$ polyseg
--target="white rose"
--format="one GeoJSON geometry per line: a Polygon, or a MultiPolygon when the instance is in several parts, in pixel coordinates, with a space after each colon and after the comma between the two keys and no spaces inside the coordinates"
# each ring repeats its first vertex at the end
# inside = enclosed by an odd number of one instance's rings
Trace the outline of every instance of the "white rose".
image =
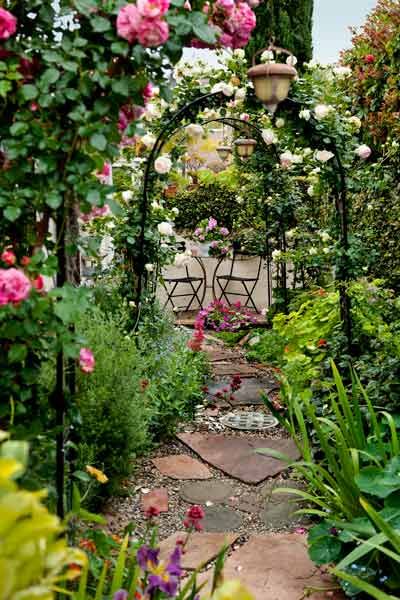
{"type": "Polygon", "coordinates": [[[160,174],[164,174],[168,173],[171,169],[172,165],[172,162],[170,158],[166,155],[157,158],[154,163],[154,167],[156,172],[160,174]]]}
{"type": "Polygon", "coordinates": [[[331,237],[328,232],[324,231],[320,231],[319,234],[321,239],[324,243],[328,242],[331,238],[331,237]]]}
{"type": "Polygon", "coordinates": [[[233,54],[239,58],[241,58],[241,59],[245,57],[245,53],[243,49],[241,48],[239,48],[234,50],[233,54]]]}
{"type": "Polygon", "coordinates": [[[342,78],[346,77],[352,74],[352,71],[350,67],[340,66],[333,68],[333,72],[337,77],[342,78]]]}
{"type": "Polygon", "coordinates": [[[279,156],[281,165],[283,168],[287,168],[291,167],[294,161],[294,159],[293,161],[294,156],[290,151],[286,151],[279,156]]]}
{"type": "Polygon", "coordinates": [[[282,251],[278,250],[274,250],[271,255],[273,260],[277,260],[281,257],[282,253],[282,251]]]}
{"type": "Polygon", "coordinates": [[[152,147],[154,144],[156,140],[154,135],[150,134],[146,134],[141,138],[141,142],[148,148],[152,147]]]}
{"type": "Polygon", "coordinates": [[[177,207],[173,207],[171,210],[176,216],[179,215],[179,211],[180,212],[178,208],[177,207]]]}
{"type": "Polygon", "coordinates": [[[145,270],[150,273],[154,271],[154,264],[150,263],[146,263],[145,266],[145,270]]]}
{"type": "Polygon", "coordinates": [[[286,64],[290,66],[295,67],[298,61],[296,56],[292,55],[289,55],[286,60],[286,64]]]}
{"type": "Polygon", "coordinates": [[[325,150],[320,150],[315,152],[315,159],[319,161],[324,163],[328,161],[334,157],[334,155],[332,152],[325,150]]]}
{"type": "Polygon", "coordinates": [[[194,137],[200,137],[203,135],[204,131],[203,127],[199,124],[193,123],[186,126],[186,131],[189,136],[194,137]]]}
{"type": "Polygon", "coordinates": [[[358,129],[360,129],[362,124],[362,123],[359,117],[355,116],[352,116],[348,118],[348,122],[353,125],[358,129]]]}
{"type": "Polygon", "coordinates": [[[314,195],[314,187],[315,186],[311,185],[307,188],[307,194],[311,197],[315,196],[314,195]]]}
{"type": "Polygon", "coordinates": [[[330,249],[328,247],[324,247],[323,249],[323,253],[328,254],[330,253],[330,249]]]}
{"type": "Polygon", "coordinates": [[[280,118],[276,119],[276,120],[275,124],[277,128],[281,128],[284,127],[285,123],[285,120],[283,118],[280,118]]]}
{"type": "Polygon", "coordinates": [[[261,55],[260,60],[261,58],[261,62],[270,62],[274,60],[274,55],[273,51],[269,50],[265,50],[261,55]]]}
{"type": "Polygon", "coordinates": [[[229,97],[233,95],[234,91],[234,87],[231,85],[224,82],[220,82],[215,84],[211,90],[212,93],[221,92],[226,96],[229,97]]]}
{"type": "Polygon", "coordinates": [[[157,225],[158,232],[163,236],[171,236],[174,234],[173,229],[171,223],[164,221],[166,222],[162,222],[157,225]]]}
{"type": "Polygon", "coordinates": [[[334,110],[332,106],[323,104],[320,104],[315,106],[314,110],[315,116],[317,120],[321,120],[325,118],[334,110]]]}
{"type": "Polygon", "coordinates": [[[310,155],[311,153],[312,155],[312,149],[308,147],[303,150],[303,156],[305,156],[305,157],[310,155]]]}
{"type": "Polygon", "coordinates": [[[309,250],[309,254],[312,255],[316,255],[318,252],[316,248],[315,247],[311,247],[309,250]]]}
{"type": "Polygon", "coordinates": [[[157,210],[161,208],[161,206],[157,201],[153,201],[151,204],[151,207],[155,210],[157,210]]]}
{"type": "Polygon", "coordinates": [[[133,192],[130,190],[125,190],[127,191],[123,191],[121,195],[122,195],[123,200],[128,202],[129,201],[133,198],[133,192]]]}
{"type": "Polygon", "coordinates": [[[246,89],[244,88],[238,88],[235,93],[235,100],[238,102],[244,101],[244,100],[246,96],[246,89]]]}
{"type": "Polygon", "coordinates": [[[355,149],[355,154],[361,158],[362,159],[366,159],[371,155],[371,151],[372,152],[370,147],[364,144],[361,145],[355,149]]]}
{"type": "Polygon", "coordinates": [[[264,141],[267,145],[275,144],[276,143],[278,139],[276,135],[272,129],[263,129],[262,132],[262,137],[264,141]]]}
{"type": "Polygon", "coordinates": [[[307,109],[304,109],[299,112],[299,117],[304,120],[309,121],[311,116],[311,111],[307,109]]]}
{"type": "Polygon", "coordinates": [[[291,229],[286,232],[286,238],[290,240],[291,238],[292,240],[295,235],[296,231],[296,229],[291,229]]]}

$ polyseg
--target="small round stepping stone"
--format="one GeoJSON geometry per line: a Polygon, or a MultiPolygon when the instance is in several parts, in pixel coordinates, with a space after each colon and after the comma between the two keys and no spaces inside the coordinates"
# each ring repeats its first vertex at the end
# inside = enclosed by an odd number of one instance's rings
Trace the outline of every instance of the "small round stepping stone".
{"type": "Polygon", "coordinates": [[[205,507],[205,516],[202,522],[204,531],[209,532],[223,532],[232,531],[240,527],[243,519],[239,514],[230,508],[219,506],[205,507]]]}
{"type": "Polygon", "coordinates": [[[187,455],[171,455],[153,459],[152,462],[161,473],[171,478],[180,480],[191,479],[210,479],[212,475],[211,471],[201,462],[187,455]]]}
{"type": "Polygon", "coordinates": [[[194,504],[205,504],[206,502],[221,503],[228,499],[234,492],[233,487],[228,483],[217,480],[210,480],[208,481],[203,481],[191,483],[187,483],[183,485],[179,493],[180,497],[187,502],[194,504]]]}
{"type": "Polygon", "coordinates": [[[236,413],[229,413],[220,419],[221,423],[231,428],[241,430],[266,430],[278,426],[278,421],[274,416],[260,412],[238,412],[236,413]]]}

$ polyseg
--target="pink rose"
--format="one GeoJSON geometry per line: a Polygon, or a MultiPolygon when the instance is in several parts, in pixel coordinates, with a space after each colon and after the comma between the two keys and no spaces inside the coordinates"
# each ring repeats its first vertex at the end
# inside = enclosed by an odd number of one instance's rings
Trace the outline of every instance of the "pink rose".
{"type": "Polygon", "coordinates": [[[14,265],[16,261],[16,257],[13,251],[9,250],[4,250],[0,257],[3,262],[9,266],[10,266],[14,265]]]}
{"type": "Polygon", "coordinates": [[[148,82],[142,91],[142,97],[145,104],[146,104],[148,100],[149,100],[153,97],[154,93],[153,87],[151,83],[149,82],[148,82]]]}
{"type": "Polygon", "coordinates": [[[118,128],[121,133],[125,131],[129,125],[131,123],[136,120],[140,118],[144,112],[144,108],[136,105],[125,105],[120,108],[119,115],[118,128]]]}
{"type": "Polygon", "coordinates": [[[125,39],[130,43],[132,43],[136,41],[138,29],[141,20],[141,16],[137,8],[134,4],[127,4],[121,8],[118,14],[116,23],[117,29],[117,34],[121,37],[125,39]]]}
{"type": "Polygon", "coordinates": [[[42,291],[44,288],[44,279],[42,275],[40,274],[33,280],[32,284],[34,288],[38,291],[42,291]]]}
{"type": "Polygon", "coordinates": [[[15,268],[11,268],[9,269],[0,269],[0,305],[4,305],[10,303],[17,303],[27,298],[31,289],[31,283],[23,272],[15,268]]]}
{"type": "Polygon", "coordinates": [[[167,22],[159,19],[143,19],[139,26],[138,34],[137,34],[139,43],[145,47],[157,47],[165,43],[169,37],[169,28],[167,22]]]}
{"type": "Polygon", "coordinates": [[[163,16],[168,10],[170,4],[169,0],[138,0],[136,5],[140,15],[143,17],[152,19],[163,16]]]}
{"type": "Polygon", "coordinates": [[[366,159],[370,156],[372,152],[370,147],[364,144],[358,146],[355,151],[356,155],[365,160],[366,159]]]}
{"type": "Polygon", "coordinates": [[[110,182],[111,172],[111,164],[109,163],[104,163],[102,170],[96,173],[96,175],[101,182],[105,184],[109,183],[110,182]]]}
{"type": "Polygon", "coordinates": [[[235,3],[234,0],[217,0],[216,4],[215,2],[215,7],[222,9],[226,14],[231,14],[235,7],[235,3]]]}
{"type": "Polygon", "coordinates": [[[219,44],[224,47],[227,47],[232,48],[233,46],[233,36],[227,33],[223,33],[219,38],[219,44]]]}
{"type": "Polygon", "coordinates": [[[218,247],[218,242],[215,240],[214,240],[210,243],[210,247],[214,249],[218,247]]]}
{"type": "Polygon", "coordinates": [[[229,234],[229,230],[227,228],[223,227],[221,227],[220,230],[220,234],[224,236],[230,235],[229,234]]]}
{"type": "Polygon", "coordinates": [[[217,225],[217,221],[215,218],[211,217],[210,216],[208,223],[206,227],[206,231],[212,231],[217,225]]]}
{"type": "Polygon", "coordinates": [[[16,17],[9,12],[3,8],[0,8],[0,40],[6,40],[16,33],[17,26],[17,21],[16,17]]]}
{"type": "Polygon", "coordinates": [[[85,373],[89,373],[93,372],[95,365],[95,359],[93,354],[91,350],[87,348],[81,348],[79,355],[79,363],[81,370],[85,373]]]}

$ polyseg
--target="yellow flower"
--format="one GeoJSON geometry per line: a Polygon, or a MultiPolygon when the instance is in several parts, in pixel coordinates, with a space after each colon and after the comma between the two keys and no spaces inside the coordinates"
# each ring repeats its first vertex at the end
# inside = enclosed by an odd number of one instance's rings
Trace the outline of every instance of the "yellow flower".
{"type": "Polygon", "coordinates": [[[96,468],[89,465],[86,466],[86,471],[92,476],[99,482],[102,483],[107,483],[108,481],[108,477],[100,470],[96,468]]]}
{"type": "Polygon", "coordinates": [[[233,581],[228,581],[222,584],[214,593],[211,600],[254,600],[254,598],[242,584],[239,580],[231,580],[233,581]]]}

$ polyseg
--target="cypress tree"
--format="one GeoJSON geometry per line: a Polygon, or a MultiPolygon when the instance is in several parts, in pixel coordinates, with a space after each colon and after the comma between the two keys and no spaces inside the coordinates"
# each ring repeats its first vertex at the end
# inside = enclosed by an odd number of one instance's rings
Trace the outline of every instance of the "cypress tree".
{"type": "Polygon", "coordinates": [[[261,0],[260,4],[255,10],[257,18],[257,24],[246,50],[249,61],[257,51],[268,46],[271,38],[275,39],[276,45],[290,50],[297,57],[299,65],[312,59],[312,34],[313,0],[261,0]]]}

